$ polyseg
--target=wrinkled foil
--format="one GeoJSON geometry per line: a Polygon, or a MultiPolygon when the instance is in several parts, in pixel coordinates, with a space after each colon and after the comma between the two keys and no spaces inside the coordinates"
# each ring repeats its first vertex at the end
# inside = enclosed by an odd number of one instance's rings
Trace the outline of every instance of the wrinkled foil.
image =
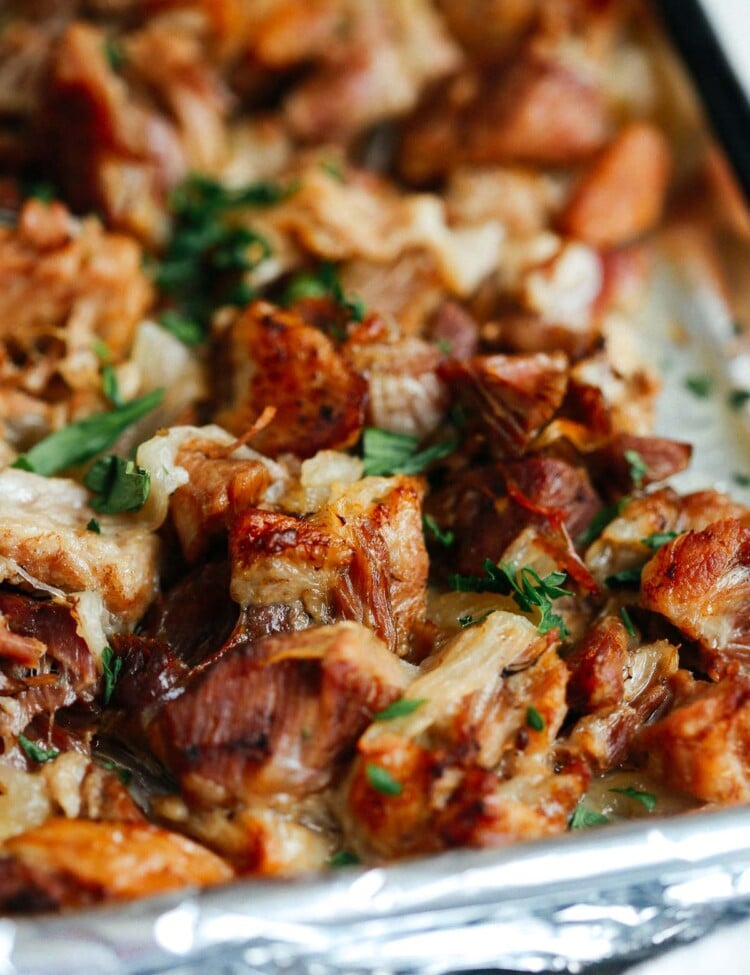
{"type": "Polygon", "coordinates": [[[333,975],[368,972],[431,975],[485,968],[510,968],[520,971],[579,971],[598,961],[629,958],[677,939],[693,938],[711,929],[720,918],[750,914],[750,809],[739,808],[592,830],[491,852],[463,851],[377,869],[344,869],[313,881],[244,883],[188,897],[183,893],[118,908],[29,920],[0,922],[0,972],[4,975],[115,975],[281,975],[333,975]]]}
{"type": "MultiPolygon", "coordinates": [[[[412,975],[440,975],[484,969],[524,972],[578,972],[602,962],[625,962],[706,933],[720,922],[750,915],[750,806],[664,819],[653,817],[493,851],[459,851],[376,869],[346,868],[310,880],[245,882],[202,893],[185,891],[118,907],[30,919],[0,919],[0,975],[412,975]]],[[[717,485],[750,504],[750,488],[732,481],[733,472],[750,473],[750,403],[738,412],[726,409],[726,391],[739,388],[750,390],[750,350],[732,350],[733,323],[724,305],[711,290],[680,281],[669,268],[662,268],[649,303],[635,324],[651,361],[660,365],[665,379],[657,430],[695,444],[692,468],[674,481],[682,491],[717,485]],[[715,377],[717,396],[697,400],[685,388],[686,376],[709,372],[715,377]],[[680,321],[689,339],[674,340],[674,321],[680,321]]]]}

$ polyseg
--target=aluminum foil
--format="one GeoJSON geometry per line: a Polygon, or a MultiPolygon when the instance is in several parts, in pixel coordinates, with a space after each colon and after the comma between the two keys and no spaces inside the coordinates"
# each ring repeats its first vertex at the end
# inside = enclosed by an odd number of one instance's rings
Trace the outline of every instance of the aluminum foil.
{"type": "MultiPolygon", "coordinates": [[[[184,892],[114,908],[24,920],[0,920],[0,975],[358,975],[430,975],[473,970],[582,971],[601,962],[624,962],[681,940],[693,940],[723,921],[750,914],[750,807],[649,819],[494,851],[461,851],[372,870],[349,868],[318,878],[279,882],[247,882],[204,893],[184,892]]],[[[717,484],[750,503],[750,489],[732,481],[735,473],[750,474],[750,407],[728,412],[725,394],[731,389],[750,388],[750,353],[737,354],[735,333],[727,310],[710,290],[687,286],[665,269],[638,326],[652,362],[661,364],[666,383],[658,425],[661,431],[696,443],[693,469],[676,481],[685,491],[717,484]],[[699,401],[685,390],[685,377],[709,371],[715,377],[716,395],[699,401]],[[674,343],[674,321],[679,321],[693,339],[674,343]]]]}
{"type": "Polygon", "coordinates": [[[432,975],[483,968],[512,968],[518,971],[578,971],[597,961],[628,958],[676,939],[695,937],[713,927],[719,917],[750,913],[750,809],[736,809],[594,830],[493,852],[458,852],[371,870],[346,869],[319,880],[293,883],[248,883],[193,896],[177,895],[106,911],[90,911],[68,916],[0,923],[0,971],[5,975],[78,975],[162,973],[173,975],[334,975],[363,972],[432,975]]]}

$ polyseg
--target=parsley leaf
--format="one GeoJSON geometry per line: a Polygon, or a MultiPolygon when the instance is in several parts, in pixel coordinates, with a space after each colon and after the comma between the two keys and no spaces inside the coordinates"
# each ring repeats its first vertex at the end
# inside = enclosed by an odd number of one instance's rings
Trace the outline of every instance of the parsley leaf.
{"type": "Polygon", "coordinates": [[[101,658],[102,662],[104,685],[102,699],[105,706],[109,704],[116,684],[122,670],[123,664],[123,658],[114,654],[112,647],[106,646],[102,652],[101,658]]]}
{"type": "Polygon", "coordinates": [[[750,486],[750,475],[740,472],[735,472],[732,476],[735,483],[739,486],[746,487],[750,486]]]}
{"type": "Polygon", "coordinates": [[[284,294],[284,304],[290,304],[305,298],[321,298],[326,297],[331,299],[346,311],[351,321],[362,322],[365,316],[365,307],[360,298],[345,295],[334,263],[327,261],[320,265],[315,272],[297,274],[290,282],[284,294]]]}
{"type": "Polygon", "coordinates": [[[92,517],[86,525],[86,529],[91,532],[97,534],[101,534],[101,528],[98,520],[92,517]]]}
{"type": "Polygon", "coordinates": [[[421,707],[427,700],[423,698],[410,699],[406,698],[401,698],[374,715],[372,720],[378,722],[383,722],[410,715],[421,707]]]}
{"type": "Polygon", "coordinates": [[[648,812],[652,812],[657,804],[657,797],[653,794],[649,792],[637,789],[632,786],[627,788],[613,788],[609,790],[611,793],[620,794],[639,802],[646,808],[648,812]]]}
{"type": "Polygon", "coordinates": [[[347,850],[340,850],[331,856],[328,861],[328,866],[333,869],[362,864],[360,858],[355,854],[347,850]]]}
{"type": "Polygon", "coordinates": [[[624,457],[628,464],[630,477],[634,486],[637,488],[641,487],[645,478],[648,474],[648,467],[639,453],[634,450],[624,450],[624,457]]]}
{"type": "Polygon", "coordinates": [[[734,410],[737,411],[743,408],[748,401],[750,401],[750,390],[736,388],[731,390],[728,395],[727,400],[729,407],[734,410]]]}
{"type": "Polygon", "coordinates": [[[159,325],[188,347],[193,347],[202,343],[205,339],[205,333],[198,322],[183,315],[175,310],[171,309],[163,312],[159,319],[159,325]]]}
{"type": "Polygon", "coordinates": [[[712,393],[714,384],[711,377],[705,374],[697,375],[687,376],[684,383],[686,389],[698,398],[704,399],[709,397],[712,393]]]}
{"type": "Polygon", "coordinates": [[[423,526],[426,532],[428,532],[435,538],[438,543],[447,548],[453,546],[455,539],[455,534],[451,529],[443,530],[431,515],[424,514],[423,517],[423,526]]]}
{"type": "Polygon", "coordinates": [[[631,500],[630,497],[625,497],[617,502],[600,510],[593,518],[585,530],[576,540],[577,547],[587,547],[595,541],[601,535],[604,530],[623,510],[627,504],[631,500]]]}
{"type": "Polygon", "coordinates": [[[21,732],[18,736],[19,743],[27,756],[32,760],[42,764],[55,759],[61,753],[56,749],[45,749],[37,743],[32,741],[21,732]]]}
{"type": "Polygon", "coordinates": [[[91,507],[102,513],[115,514],[140,510],[145,503],[150,492],[150,474],[145,470],[137,466],[133,461],[111,455],[97,460],[85,476],[84,485],[97,496],[91,502],[91,507]]]}
{"type": "Polygon", "coordinates": [[[102,758],[98,758],[97,763],[104,769],[108,771],[115,771],[123,785],[127,786],[132,782],[133,774],[130,770],[119,765],[111,759],[102,758]]]}
{"type": "Polygon", "coordinates": [[[556,626],[562,639],[570,634],[560,615],[552,613],[552,601],[560,597],[573,595],[572,591],[562,588],[567,576],[563,571],[553,572],[543,578],[531,567],[523,567],[519,572],[513,565],[501,563],[498,567],[489,558],[484,562],[485,577],[450,575],[449,582],[453,590],[462,591],[494,592],[511,596],[522,611],[530,612],[536,607],[542,616],[536,627],[541,634],[549,633],[556,626]]]}
{"type": "Polygon", "coordinates": [[[579,804],[576,808],[569,822],[569,829],[576,830],[589,828],[609,823],[609,818],[605,815],[585,808],[583,805],[579,804]]]}
{"type": "Polygon", "coordinates": [[[526,724],[535,731],[540,732],[544,730],[545,726],[545,722],[544,718],[536,708],[530,706],[527,708],[526,715],[526,724]]]}
{"type": "Polygon", "coordinates": [[[408,434],[397,433],[377,428],[369,427],[364,430],[363,445],[364,475],[369,476],[385,476],[399,474],[411,475],[420,473],[430,464],[447,456],[455,450],[458,441],[444,441],[419,451],[419,438],[408,434]]]}
{"type": "Polygon", "coordinates": [[[678,537],[679,533],[671,531],[667,532],[658,532],[641,539],[641,543],[655,552],[673,540],[678,537]]]}
{"type": "Polygon", "coordinates": [[[637,632],[627,609],[625,606],[619,608],[619,615],[625,627],[628,636],[633,637],[637,636],[637,632]]]}
{"type": "Polygon", "coordinates": [[[609,588],[613,589],[626,588],[634,586],[639,587],[641,582],[642,566],[626,569],[611,575],[605,579],[605,585],[609,588]]]}
{"type": "Polygon", "coordinates": [[[165,391],[158,389],[109,412],[95,414],[75,422],[52,434],[32,447],[29,451],[19,457],[12,466],[42,475],[49,476],[74,465],[85,462],[110,446],[127,428],[150,412],[161,403],[165,391]]]}
{"type": "Polygon", "coordinates": [[[107,38],[105,42],[105,56],[109,66],[112,70],[116,72],[120,70],[124,64],[126,59],[122,45],[118,41],[113,38],[107,38]]]}
{"type": "Polygon", "coordinates": [[[457,622],[462,629],[484,622],[491,614],[494,610],[489,610],[480,616],[474,617],[470,614],[465,615],[458,617],[457,622]]]}
{"type": "Polygon", "coordinates": [[[397,796],[401,794],[403,787],[401,783],[394,779],[388,770],[374,763],[367,763],[365,767],[365,772],[367,780],[371,787],[380,792],[386,795],[393,796],[397,796]]]}
{"type": "Polygon", "coordinates": [[[116,407],[122,407],[124,403],[121,396],[115,368],[110,364],[105,364],[102,368],[102,387],[105,397],[116,407]]]}

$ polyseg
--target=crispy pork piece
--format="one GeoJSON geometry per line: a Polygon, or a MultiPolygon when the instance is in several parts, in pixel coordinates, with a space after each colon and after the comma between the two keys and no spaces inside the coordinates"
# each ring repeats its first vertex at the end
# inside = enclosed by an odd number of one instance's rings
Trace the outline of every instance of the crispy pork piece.
{"type": "Polygon", "coordinates": [[[233,324],[228,338],[231,367],[231,402],[219,413],[218,421],[239,437],[250,428],[266,407],[276,408],[272,422],[253,437],[253,444],[259,450],[272,456],[288,451],[307,458],[320,450],[350,446],[359,438],[364,423],[367,383],[347,363],[330,340],[321,331],[307,324],[292,311],[284,311],[266,303],[257,303],[250,306],[233,324]]]}
{"type": "Polygon", "coordinates": [[[359,742],[357,760],[346,790],[345,831],[348,847],[383,858],[437,850],[456,845],[492,846],[560,831],[583,791],[589,776],[580,762],[555,773],[548,753],[565,715],[566,668],[552,647],[550,634],[544,637],[522,616],[499,611],[459,635],[434,659],[428,660],[408,689],[408,699],[419,703],[409,714],[373,724],[359,742]]]}
{"type": "Polygon", "coordinates": [[[661,217],[671,173],[670,147],[661,131],[649,123],[633,122],[621,129],[612,142],[586,172],[561,216],[561,227],[565,233],[601,248],[613,248],[628,244],[653,229],[661,217]]]}
{"type": "Polygon", "coordinates": [[[531,442],[544,426],[549,423],[563,402],[567,385],[568,362],[562,353],[549,355],[541,354],[526,356],[476,356],[464,362],[450,361],[441,368],[440,373],[463,405],[469,407],[487,438],[489,447],[497,457],[512,458],[523,455],[531,442]]]}
{"type": "Polygon", "coordinates": [[[137,326],[151,302],[151,288],[141,266],[141,250],[133,240],[119,234],[105,233],[96,218],[76,221],[62,204],[31,200],[24,205],[16,228],[0,226],[0,415],[6,439],[23,446],[80,415],[102,408],[100,362],[94,351],[95,340],[105,343],[112,362],[120,362],[129,353],[137,326]]]}
{"type": "Polygon", "coordinates": [[[400,156],[400,171],[409,182],[422,184],[453,170],[458,165],[484,165],[518,163],[546,166],[569,165],[588,158],[604,145],[608,136],[609,120],[603,93],[580,66],[540,51],[530,51],[498,79],[496,70],[483,74],[469,71],[451,80],[418,112],[405,131],[400,156]]]}
{"type": "Polygon", "coordinates": [[[637,740],[636,754],[651,774],[668,788],[692,795],[707,802],[734,803],[750,800],[750,778],[748,774],[750,751],[750,683],[745,675],[730,667],[717,685],[695,680],[685,673],[680,698],[672,710],[658,721],[643,728],[637,740]]]}
{"type": "Polygon", "coordinates": [[[80,906],[105,901],[116,901],[163,892],[188,885],[206,886],[229,881],[234,872],[223,860],[191,840],[152,825],[126,822],[96,822],[68,819],[52,819],[41,826],[5,841],[0,862],[0,901],[5,912],[46,910],[80,906]]]}
{"type": "Polygon", "coordinates": [[[701,531],[689,531],[663,546],[644,568],[641,583],[641,602],[647,608],[664,616],[686,636],[700,645],[706,671],[713,677],[721,676],[731,661],[738,661],[744,669],[750,660],[750,617],[748,613],[748,594],[750,583],[750,530],[745,519],[734,518],[715,522],[701,531]]]}
{"type": "Polygon", "coordinates": [[[352,484],[334,485],[330,500],[309,518],[299,518],[261,510],[249,510],[239,514],[231,527],[232,597],[243,607],[286,606],[295,610],[295,616],[313,623],[329,623],[343,618],[366,623],[393,651],[403,656],[408,653],[412,628],[424,617],[428,564],[421,519],[422,483],[414,478],[402,476],[391,478],[366,478],[352,484]]]}
{"type": "Polygon", "coordinates": [[[183,695],[165,703],[146,729],[155,752],[180,779],[183,790],[199,803],[210,805],[282,793],[301,796],[325,788],[340,771],[339,763],[352,751],[357,738],[374,714],[400,696],[406,685],[408,669],[366,628],[352,622],[267,637],[249,645],[235,647],[184,689],[183,695]]]}
{"type": "Polygon", "coordinates": [[[60,595],[86,592],[98,594],[104,607],[120,624],[133,625],[141,618],[156,592],[159,539],[130,515],[100,515],[88,506],[88,492],[80,485],[62,478],[49,478],[21,470],[8,468],[0,473],[0,575],[13,585],[29,585],[43,591],[53,589],[60,595]],[[89,531],[86,526],[94,516],[98,520],[100,532],[89,531]]]}
{"type": "Polygon", "coordinates": [[[618,617],[605,616],[594,625],[565,661],[570,673],[567,689],[568,704],[577,711],[587,713],[609,706],[618,704],[624,699],[628,648],[628,636],[624,624],[618,617]]]}

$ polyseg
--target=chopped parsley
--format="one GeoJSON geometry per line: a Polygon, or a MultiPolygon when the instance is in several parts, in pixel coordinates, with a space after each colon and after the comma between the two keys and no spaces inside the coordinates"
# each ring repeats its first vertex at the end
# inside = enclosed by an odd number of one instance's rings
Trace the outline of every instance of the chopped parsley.
{"type": "Polygon", "coordinates": [[[374,763],[367,763],[365,767],[365,772],[367,780],[371,787],[380,792],[386,795],[393,796],[398,796],[402,793],[403,787],[401,783],[394,779],[388,770],[374,763]]]}
{"type": "Polygon", "coordinates": [[[421,707],[427,700],[423,698],[417,698],[413,699],[401,698],[374,715],[373,721],[380,722],[384,722],[407,716],[413,713],[421,707]]]}
{"type": "Polygon", "coordinates": [[[702,399],[708,398],[712,393],[714,384],[713,380],[710,376],[703,374],[695,374],[686,377],[684,384],[686,389],[696,397],[702,399]]]}
{"type": "Polygon", "coordinates": [[[99,459],[94,463],[84,478],[84,484],[95,496],[91,502],[91,507],[98,512],[109,514],[138,511],[144,506],[150,492],[150,474],[145,470],[137,466],[134,461],[111,455],[99,459]]]}
{"type": "Polygon", "coordinates": [[[52,475],[71,466],[85,462],[112,445],[127,428],[150,412],[161,403],[164,393],[160,388],[108,412],[95,414],[70,424],[39,442],[18,458],[12,466],[46,476],[52,475]]]}
{"type": "Polygon", "coordinates": [[[102,387],[105,397],[116,407],[120,407],[124,405],[120,392],[115,368],[110,364],[105,364],[102,368],[102,387]]]}
{"type": "Polygon", "coordinates": [[[163,311],[159,319],[160,326],[188,347],[193,347],[202,343],[206,338],[204,330],[197,321],[187,317],[174,309],[163,311]]]}
{"type": "Polygon", "coordinates": [[[420,473],[430,464],[447,456],[455,450],[457,444],[456,440],[444,441],[419,451],[419,437],[371,427],[364,429],[363,445],[364,475],[369,476],[386,476],[398,474],[412,475],[420,473]]]}
{"type": "Polygon", "coordinates": [[[733,389],[728,393],[727,401],[730,408],[737,411],[743,408],[750,400],[750,390],[740,389],[733,389]]]}
{"type": "Polygon", "coordinates": [[[742,487],[746,487],[750,486],[750,475],[740,472],[735,472],[732,476],[734,481],[737,485],[742,487]]]}
{"type": "Polygon", "coordinates": [[[107,771],[111,771],[115,772],[123,785],[128,786],[131,782],[134,774],[129,770],[119,765],[110,759],[100,758],[96,760],[100,766],[107,771]]]}
{"type": "Polygon", "coordinates": [[[60,752],[56,749],[46,749],[42,747],[37,743],[32,741],[21,732],[18,736],[19,743],[27,756],[32,760],[38,763],[42,764],[55,759],[59,756],[60,752]]]}
{"type": "Polygon", "coordinates": [[[587,547],[595,541],[602,533],[607,526],[620,514],[631,499],[627,496],[617,502],[600,510],[593,518],[583,533],[577,538],[576,543],[578,547],[587,547]]]}
{"type": "Polygon", "coordinates": [[[112,38],[108,38],[105,42],[105,56],[109,66],[113,71],[118,72],[123,66],[126,59],[124,50],[121,44],[116,40],[112,38]]]}
{"type": "Polygon", "coordinates": [[[366,312],[364,304],[358,297],[346,295],[341,284],[336,266],[333,262],[325,261],[315,271],[297,274],[291,280],[284,294],[284,304],[290,304],[306,298],[329,298],[345,310],[350,320],[356,322],[362,322],[366,312]]]}
{"type": "Polygon", "coordinates": [[[437,346],[438,350],[445,356],[450,357],[453,353],[453,343],[449,339],[445,338],[438,339],[437,346]]]}
{"type": "Polygon", "coordinates": [[[655,552],[665,545],[677,538],[679,533],[671,531],[667,532],[656,532],[647,537],[641,539],[641,543],[655,552]]]}
{"type": "Polygon", "coordinates": [[[628,464],[630,477],[633,484],[636,488],[640,488],[644,480],[648,474],[648,468],[640,454],[636,450],[624,450],[624,458],[628,464]]]}
{"type": "Polygon", "coordinates": [[[615,589],[634,587],[640,586],[642,572],[642,566],[622,570],[609,576],[605,580],[605,584],[608,588],[615,589]]]}
{"type": "Polygon", "coordinates": [[[454,574],[450,576],[450,585],[454,590],[461,591],[494,592],[505,595],[511,595],[521,611],[530,612],[535,608],[539,610],[541,616],[537,628],[542,635],[557,627],[561,638],[565,637],[570,633],[560,616],[552,612],[552,601],[560,597],[573,595],[572,591],[561,588],[567,577],[566,573],[561,571],[553,572],[543,578],[532,568],[527,566],[517,570],[515,566],[508,564],[496,565],[488,558],[484,563],[485,576],[479,577],[454,574]]]}
{"type": "Polygon", "coordinates": [[[545,722],[544,718],[536,708],[529,706],[526,712],[526,724],[532,729],[538,732],[544,731],[545,726],[545,722]]]}
{"type": "Polygon", "coordinates": [[[585,829],[602,825],[609,823],[609,818],[605,815],[589,809],[580,804],[576,808],[569,822],[569,829],[574,830],[585,829]]]}
{"type": "Polygon", "coordinates": [[[345,176],[343,168],[341,164],[337,159],[329,158],[330,159],[325,159],[320,162],[320,168],[332,179],[340,183],[345,183],[345,176]]]}
{"type": "Polygon", "coordinates": [[[360,858],[355,854],[347,850],[340,850],[331,856],[328,862],[328,866],[334,869],[361,864],[360,858]]]}
{"type": "Polygon", "coordinates": [[[646,808],[648,812],[653,812],[657,802],[657,797],[652,793],[632,787],[625,788],[613,788],[609,790],[611,793],[620,794],[640,803],[646,808]]]}
{"type": "Polygon", "coordinates": [[[97,534],[101,534],[101,528],[100,524],[97,519],[92,517],[89,521],[86,526],[87,531],[97,534]]]}
{"type": "Polygon", "coordinates": [[[106,646],[102,652],[101,661],[102,661],[104,685],[102,699],[105,706],[109,704],[116,684],[122,670],[123,664],[123,658],[115,654],[111,647],[106,646]]]}
{"type": "Polygon", "coordinates": [[[622,606],[619,610],[619,615],[623,623],[628,636],[633,637],[637,636],[637,632],[629,613],[626,607],[622,606]]]}
{"type": "Polygon", "coordinates": [[[492,614],[493,610],[489,610],[480,616],[475,617],[470,614],[463,615],[457,618],[457,622],[462,629],[464,629],[483,622],[492,614]]]}
{"type": "Polygon", "coordinates": [[[424,514],[423,517],[423,526],[425,531],[432,535],[439,544],[447,548],[453,546],[455,539],[455,534],[451,529],[443,530],[431,515],[424,514]]]}

